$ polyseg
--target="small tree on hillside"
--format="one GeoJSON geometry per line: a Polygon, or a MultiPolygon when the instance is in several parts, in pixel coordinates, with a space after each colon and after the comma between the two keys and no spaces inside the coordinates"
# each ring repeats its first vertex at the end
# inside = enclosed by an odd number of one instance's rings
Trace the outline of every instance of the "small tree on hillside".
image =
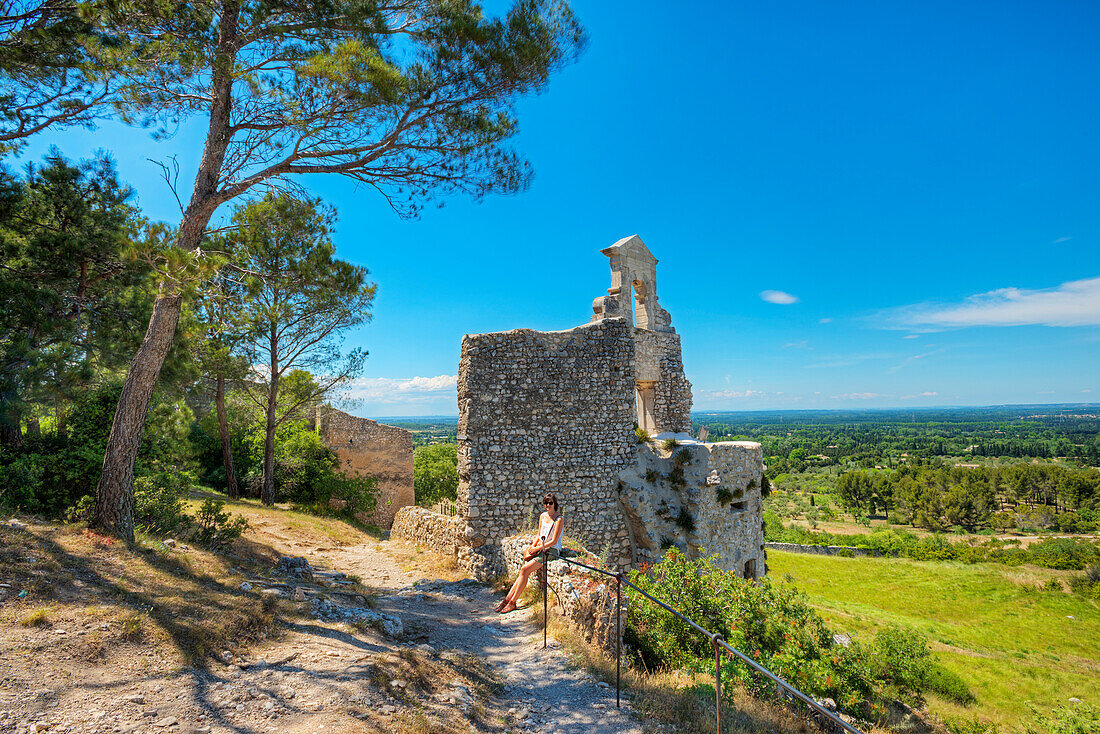
{"type": "Polygon", "coordinates": [[[264,390],[248,389],[264,412],[265,432],[261,501],[269,505],[275,502],[275,432],[281,423],[297,415],[305,407],[317,405],[322,397],[360,371],[366,354],[357,349],[345,354],[339,349],[344,330],[368,322],[376,287],[366,281],[367,270],[333,258],[334,248],[328,236],[333,214],[319,210],[317,201],[300,201],[285,195],[267,195],[262,201],[240,208],[232,219],[237,228],[227,239],[233,263],[242,271],[245,298],[238,308],[251,349],[260,361],[257,378],[264,383],[264,390]],[[304,386],[296,384],[293,400],[280,402],[280,382],[287,373],[312,374],[316,381],[304,386]]]}

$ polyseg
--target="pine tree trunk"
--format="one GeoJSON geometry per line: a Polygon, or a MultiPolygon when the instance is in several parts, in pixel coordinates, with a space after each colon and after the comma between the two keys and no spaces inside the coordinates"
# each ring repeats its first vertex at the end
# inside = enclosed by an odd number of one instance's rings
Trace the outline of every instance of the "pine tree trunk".
{"type": "Polygon", "coordinates": [[[41,437],[41,428],[39,418],[37,413],[31,413],[27,419],[27,436],[41,437]]]}
{"type": "Polygon", "coordinates": [[[225,397],[224,378],[220,374],[217,378],[216,397],[216,408],[219,432],[222,447],[223,463],[226,476],[227,493],[229,497],[235,499],[239,497],[239,490],[234,465],[232,449],[225,408],[225,397]]]}
{"type": "Polygon", "coordinates": [[[266,429],[264,455],[262,502],[266,505],[273,505],[275,501],[274,466],[274,439],[276,427],[276,412],[279,377],[277,355],[277,344],[276,327],[272,323],[270,331],[270,376],[266,409],[266,429]]]}
{"type": "Polygon", "coordinates": [[[157,379],[172,343],[182,306],[182,295],[175,293],[166,294],[162,291],[155,301],[146,335],[129,368],[112,424],[97,490],[92,526],[129,542],[134,538],[133,515],[133,470],[148,409],[157,379]]]}
{"type": "Polygon", "coordinates": [[[14,405],[15,389],[0,394],[0,445],[18,448],[23,446],[23,437],[20,426],[21,417],[14,405]]]}

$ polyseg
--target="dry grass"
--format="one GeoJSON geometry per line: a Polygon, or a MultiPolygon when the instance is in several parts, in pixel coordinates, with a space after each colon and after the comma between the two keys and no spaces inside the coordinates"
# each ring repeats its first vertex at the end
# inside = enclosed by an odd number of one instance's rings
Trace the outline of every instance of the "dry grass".
{"type": "Polygon", "coordinates": [[[49,610],[45,608],[39,608],[25,615],[20,621],[21,626],[26,627],[42,627],[49,626],[50,622],[49,615],[49,610]]]}
{"type": "MultiPolygon", "coordinates": [[[[678,731],[717,734],[713,673],[708,675],[685,672],[649,672],[628,666],[625,661],[620,674],[624,700],[630,700],[634,709],[644,721],[673,727],[678,731]]],[[[821,730],[811,722],[801,719],[784,706],[751,696],[745,689],[738,688],[731,691],[724,691],[721,734],[818,734],[821,730]]],[[[555,609],[548,618],[550,636],[559,642],[574,664],[614,687],[616,679],[615,658],[586,642],[580,632],[570,626],[555,609]]],[[[541,628],[542,610],[540,604],[532,610],[532,621],[541,628]]]]}
{"type": "Polygon", "coordinates": [[[368,731],[434,734],[467,734],[473,731],[498,730],[502,721],[501,717],[489,714],[490,699],[501,692],[499,680],[479,657],[463,653],[447,652],[436,658],[428,656],[415,649],[403,649],[398,652],[379,655],[373,660],[370,675],[372,685],[389,691],[407,707],[392,719],[370,719],[368,731]],[[449,691],[456,686],[463,686],[469,692],[470,702],[465,716],[457,706],[441,703],[435,706],[438,694],[449,691]],[[404,681],[404,686],[392,687],[394,681],[404,681]]]}
{"type": "Polygon", "coordinates": [[[436,578],[448,581],[456,581],[464,578],[468,575],[459,565],[456,558],[452,556],[439,554],[416,545],[400,541],[392,541],[385,546],[385,551],[405,572],[414,572],[425,578],[436,578]]]}
{"type": "Polygon", "coordinates": [[[263,637],[272,631],[275,612],[274,602],[237,589],[242,577],[233,570],[228,559],[196,548],[184,553],[170,551],[155,543],[127,545],[74,526],[53,527],[30,524],[22,529],[0,524],[0,564],[6,581],[29,592],[25,599],[11,599],[0,610],[0,627],[25,618],[37,627],[51,620],[77,624],[100,623],[77,644],[76,654],[87,661],[100,659],[118,643],[139,643],[156,647],[178,666],[199,664],[210,650],[263,637]],[[44,603],[49,603],[49,615],[39,609],[44,603]]]}

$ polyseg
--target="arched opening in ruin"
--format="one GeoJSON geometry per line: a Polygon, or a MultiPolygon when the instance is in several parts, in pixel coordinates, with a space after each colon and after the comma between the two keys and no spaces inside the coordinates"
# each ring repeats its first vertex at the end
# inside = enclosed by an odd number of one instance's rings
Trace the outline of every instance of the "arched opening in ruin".
{"type": "Polygon", "coordinates": [[[657,423],[655,413],[655,393],[656,381],[636,381],[636,407],[637,423],[640,428],[652,434],[657,433],[657,423]]]}
{"type": "Polygon", "coordinates": [[[652,329],[652,315],[648,303],[648,288],[645,281],[636,279],[632,283],[633,290],[636,303],[636,318],[635,325],[640,328],[647,329],[652,329]]]}

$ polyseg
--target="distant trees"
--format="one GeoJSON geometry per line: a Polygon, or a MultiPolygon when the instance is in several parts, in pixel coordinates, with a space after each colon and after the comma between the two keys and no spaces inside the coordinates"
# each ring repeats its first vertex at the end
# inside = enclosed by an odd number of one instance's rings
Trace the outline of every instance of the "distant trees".
{"type": "Polygon", "coordinates": [[[933,530],[941,530],[953,526],[976,527],[986,525],[1000,529],[1026,524],[1038,527],[1070,526],[1076,521],[1067,514],[1079,511],[1100,511],[1100,470],[1076,468],[1050,464],[1016,464],[1003,467],[939,467],[907,466],[891,471],[851,471],[841,474],[837,482],[837,492],[842,502],[852,510],[873,512],[875,506],[892,506],[894,520],[933,530]]]}
{"type": "Polygon", "coordinates": [[[416,504],[429,505],[444,499],[456,499],[459,480],[457,469],[457,443],[441,443],[417,447],[414,452],[414,491],[416,504]]]}

